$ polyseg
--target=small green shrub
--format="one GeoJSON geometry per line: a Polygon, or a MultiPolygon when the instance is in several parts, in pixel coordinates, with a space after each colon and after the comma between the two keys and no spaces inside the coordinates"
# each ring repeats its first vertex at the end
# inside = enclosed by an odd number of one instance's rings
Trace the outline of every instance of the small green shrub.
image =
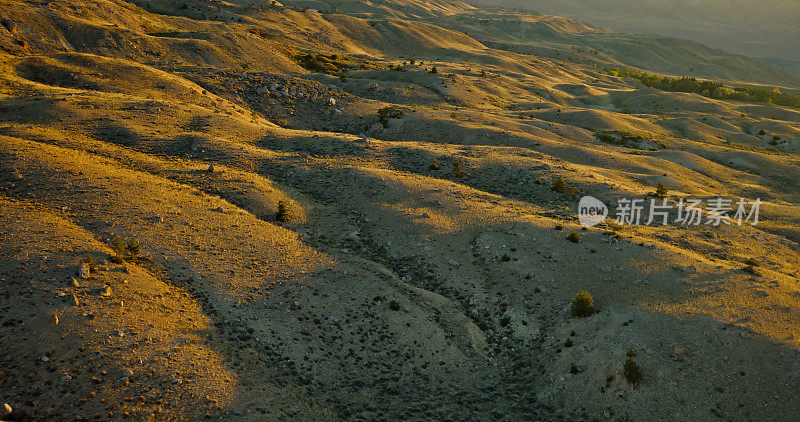
{"type": "Polygon", "coordinates": [[[388,128],[389,124],[389,119],[397,119],[401,118],[404,114],[403,110],[396,109],[392,106],[387,106],[378,110],[377,114],[380,122],[384,128],[388,128]]]}
{"type": "Polygon", "coordinates": [[[118,236],[113,236],[110,241],[110,245],[114,253],[115,254],[108,259],[112,262],[119,264],[123,263],[126,252],[126,244],[122,238],[118,236]]]}
{"type": "Polygon", "coordinates": [[[455,160],[454,162],[453,160],[453,166],[452,171],[454,176],[458,177],[462,177],[466,175],[466,173],[463,168],[463,162],[459,160],[455,160]]]}
{"type": "Polygon", "coordinates": [[[581,373],[582,371],[578,366],[573,363],[572,362],[570,369],[570,373],[573,375],[581,373]]]}
{"type": "Polygon", "coordinates": [[[574,230],[566,236],[566,239],[574,243],[579,243],[581,239],[580,235],[575,231],[574,230]]]}
{"type": "Polygon", "coordinates": [[[509,325],[511,321],[509,316],[505,315],[507,316],[504,316],[500,319],[499,324],[501,327],[505,327],[509,325]]]}
{"type": "Polygon", "coordinates": [[[138,258],[141,251],[141,246],[139,242],[136,238],[130,238],[126,246],[126,250],[129,256],[133,258],[138,258]]]}
{"type": "Polygon", "coordinates": [[[388,305],[390,310],[395,311],[399,311],[400,309],[400,303],[395,300],[391,300],[388,305]]]}
{"type": "Polygon", "coordinates": [[[565,342],[564,345],[565,348],[569,348],[573,346],[574,345],[571,339],[568,338],[565,342]]]}
{"type": "Polygon", "coordinates": [[[565,181],[564,181],[562,177],[557,177],[559,178],[554,179],[551,185],[551,190],[560,193],[568,195],[576,199],[579,195],[579,191],[576,187],[567,185],[565,181]]]}
{"type": "Polygon", "coordinates": [[[743,271],[750,274],[755,275],[760,275],[760,274],[753,265],[749,265],[745,267],[741,270],[743,271]]]}
{"type": "Polygon", "coordinates": [[[438,71],[436,67],[437,66],[433,66],[429,71],[429,73],[433,74],[437,74],[438,72],[438,71]]]}
{"type": "Polygon", "coordinates": [[[641,370],[635,359],[635,355],[632,351],[628,351],[623,368],[626,380],[631,384],[637,384],[641,382],[643,378],[641,370]]]}
{"type": "Polygon", "coordinates": [[[585,291],[579,291],[575,297],[571,299],[572,305],[572,314],[577,317],[587,317],[591,315],[596,311],[595,308],[593,299],[589,292],[585,291]]]}
{"type": "Polygon", "coordinates": [[[279,201],[278,204],[277,211],[275,216],[275,220],[279,222],[284,222],[288,221],[289,217],[289,212],[287,203],[283,201],[279,201]]]}
{"type": "Polygon", "coordinates": [[[432,157],[431,160],[429,167],[430,170],[439,170],[440,168],[438,164],[438,161],[436,157],[432,157]]]}
{"type": "Polygon", "coordinates": [[[501,258],[501,261],[506,262],[510,261],[511,259],[511,257],[507,254],[504,253],[501,258]]]}
{"type": "Polygon", "coordinates": [[[562,231],[564,228],[564,226],[563,225],[559,223],[554,226],[554,229],[558,231],[562,231]]]}
{"type": "Polygon", "coordinates": [[[661,182],[659,182],[656,186],[655,192],[655,196],[659,198],[666,198],[668,194],[669,190],[665,184],[661,182]]]}

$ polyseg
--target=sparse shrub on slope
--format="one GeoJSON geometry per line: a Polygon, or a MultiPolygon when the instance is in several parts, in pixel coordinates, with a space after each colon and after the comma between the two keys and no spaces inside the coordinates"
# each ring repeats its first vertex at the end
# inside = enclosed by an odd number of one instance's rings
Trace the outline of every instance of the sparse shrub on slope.
{"type": "Polygon", "coordinates": [[[665,184],[661,182],[659,182],[656,186],[655,192],[655,196],[659,198],[665,198],[668,196],[669,190],[665,184]]]}
{"type": "Polygon", "coordinates": [[[387,106],[378,110],[378,114],[379,120],[384,128],[388,128],[389,124],[389,119],[397,119],[401,118],[404,114],[403,110],[396,109],[392,106],[387,106]]]}
{"type": "Polygon", "coordinates": [[[564,181],[562,177],[558,177],[553,180],[551,187],[552,190],[560,193],[568,195],[576,199],[579,195],[579,191],[576,187],[567,185],[565,181],[564,181]]]}
{"type": "Polygon", "coordinates": [[[110,245],[114,253],[108,260],[114,263],[121,264],[125,262],[125,261],[136,262],[140,260],[141,246],[139,242],[136,238],[130,238],[126,243],[123,238],[119,236],[113,236],[110,241],[110,245]]]}
{"type": "Polygon", "coordinates": [[[113,236],[110,241],[110,245],[114,253],[115,254],[108,259],[114,263],[120,264],[124,262],[124,260],[126,245],[124,241],[121,237],[117,236],[113,236]]]}
{"type": "Polygon", "coordinates": [[[141,251],[141,246],[138,240],[134,238],[130,238],[126,246],[126,250],[129,256],[134,257],[138,257],[141,251]]]}
{"type": "Polygon", "coordinates": [[[579,234],[575,231],[574,230],[566,236],[566,239],[574,243],[579,243],[581,239],[579,234]]]}
{"type": "Polygon", "coordinates": [[[275,216],[275,220],[279,222],[284,222],[288,221],[289,217],[289,212],[287,203],[283,201],[279,201],[277,211],[275,216]]]}
{"type": "Polygon", "coordinates": [[[572,314],[577,317],[587,317],[592,315],[595,311],[594,302],[592,296],[586,291],[581,291],[577,293],[576,297],[572,298],[572,314]]]}
{"type": "Polygon", "coordinates": [[[454,162],[453,160],[453,166],[452,171],[454,176],[459,177],[463,177],[467,174],[466,173],[463,168],[463,162],[459,160],[455,160],[454,162]]]}
{"type": "Polygon", "coordinates": [[[641,382],[643,378],[642,374],[641,369],[635,359],[635,355],[632,351],[628,351],[626,357],[625,362],[623,366],[625,377],[628,382],[635,385],[641,382]]]}

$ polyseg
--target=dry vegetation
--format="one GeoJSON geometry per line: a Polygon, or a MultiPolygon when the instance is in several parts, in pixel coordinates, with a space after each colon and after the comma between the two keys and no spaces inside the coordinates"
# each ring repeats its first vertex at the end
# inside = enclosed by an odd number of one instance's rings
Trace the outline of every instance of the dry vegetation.
{"type": "MultiPolygon", "coordinates": [[[[800,111],[781,105],[728,101],[691,93],[661,91],[603,71],[603,65],[630,65],[585,49],[536,42],[543,36],[609,37],[608,30],[559,17],[482,11],[460,2],[320,3],[57,1],[44,3],[11,0],[0,11],[0,239],[0,400],[13,408],[9,419],[115,419],[387,420],[625,420],[790,419],[800,412],[800,255],[800,111]],[[758,227],[629,227],[610,223],[582,231],[575,218],[576,198],[588,194],[610,203],[621,197],[760,197],[764,202],[758,227]]],[[[735,81],[756,80],[795,93],[797,80],[767,69],[755,75],[745,65],[735,81]]]]}

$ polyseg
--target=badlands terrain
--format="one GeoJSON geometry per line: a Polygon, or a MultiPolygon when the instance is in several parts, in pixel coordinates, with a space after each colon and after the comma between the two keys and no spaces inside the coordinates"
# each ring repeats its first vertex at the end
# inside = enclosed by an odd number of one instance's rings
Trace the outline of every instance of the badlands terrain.
{"type": "Polygon", "coordinates": [[[797,95],[800,75],[789,69],[678,39],[617,33],[592,23],[530,12],[478,8],[456,0],[318,1],[38,1],[4,0],[0,9],[0,398],[0,419],[11,420],[765,420],[794,420],[800,407],[800,109],[760,102],[724,101],[694,93],[660,91],[609,73],[608,66],[637,68],[674,77],[692,76],[797,95]],[[621,225],[610,220],[583,231],[577,220],[577,197],[589,194],[611,205],[623,198],[648,198],[660,182],[669,189],[668,199],[725,197],[763,200],[758,226],[621,225]],[[581,290],[592,294],[596,312],[582,318],[572,314],[571,299],[581,290]],[[642,379],[624,367],[633,355],[642,379]]]}

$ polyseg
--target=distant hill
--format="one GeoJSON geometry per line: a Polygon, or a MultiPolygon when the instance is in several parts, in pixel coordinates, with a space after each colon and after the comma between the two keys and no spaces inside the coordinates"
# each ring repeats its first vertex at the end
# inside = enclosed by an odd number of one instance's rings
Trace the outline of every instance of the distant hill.
{"type": "Polygon", "coordinates": [[[617,31],[658,34],[693,40],[731,52],[758,57],[800,60],[800,27],[797,23],[800,19],[800,2],[783,0],[657,0],[485,0],[470,0],[471,3],[486,5],[521,8],[585,19],[593,23],[607,26],[617,31]]]}

